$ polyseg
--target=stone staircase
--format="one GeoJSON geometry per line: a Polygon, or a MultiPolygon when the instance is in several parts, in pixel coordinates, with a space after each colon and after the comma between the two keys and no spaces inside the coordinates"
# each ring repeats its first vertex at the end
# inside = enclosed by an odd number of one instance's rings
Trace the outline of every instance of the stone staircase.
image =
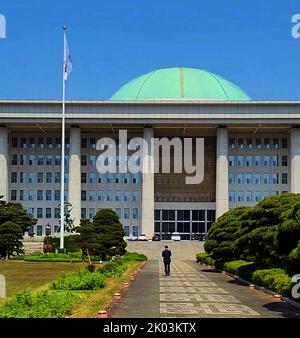
{"type": "Polygon", "coordinates": [[[184,240],[178,241],[164,240],[162,241],[127,241],[127,245],[126,250],[132,252],[136,252],[144,254],[150,259],[161,259],[161,254],[163,249],[166,244],[171,251],[173,260],[195,260],[196,253],[200,252],[204,252],[204,247],[203,249],[204,242],[196,240],[184,240]]]}

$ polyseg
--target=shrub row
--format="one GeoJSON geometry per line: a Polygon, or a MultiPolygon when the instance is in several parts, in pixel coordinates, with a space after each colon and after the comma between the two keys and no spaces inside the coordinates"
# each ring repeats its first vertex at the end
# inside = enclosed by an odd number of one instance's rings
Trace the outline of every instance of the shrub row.
{"type": "Polygon", "coordinates": [[[83,295],[69,291],[54,291],[50,290],[36,293],[28,290],[25,290],[18,293],[10,300],[0,307],[0,318],[62,318],[71,313],[75,302],[83,297],[83,295]]]}
{"type": "MultiPolygon", "coordinates": [[[[14,256],[10,259],[17,260],[31,261],[40,262],[71,262],[69,261],[75,262],[79,262],[83,261],[83,257],[81,252],[72,252],[67,254],[61,253],[50,253],[46,254],[42,253],[38,252],[40,253],[35,253],[27,255],[24,255],[14,256]]],[[[90,257],[92,261],[98,261],[101,259],[100,258],[96,256],[92,256],[90,257]]]]}
{"type": "Polygon", "coordinates": [[[209,265],[213,265],[215,264],[215,260],[213,259],[212,258],[210,254],[206,253],[198,253],[197,252],[196,257],[197,262],[199,262],[209,265]]]}
{"type": "Polygon", "coordinates": [[[104,287],[104,281],[105,277],[97,272],[90,272],[87,270],[81,270],[76,272],[70,273],[64,273],[56,280],[51,284],[51,289],[58,290],[93,290],[104,287]]]}

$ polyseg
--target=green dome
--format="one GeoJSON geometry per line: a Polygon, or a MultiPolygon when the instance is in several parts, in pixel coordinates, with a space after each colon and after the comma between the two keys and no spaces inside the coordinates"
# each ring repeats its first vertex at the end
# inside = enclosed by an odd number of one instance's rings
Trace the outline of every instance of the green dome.
{"type": "Polygon", "coordinates": [[[200,69],[192,68],[184,68],[179,67],[173,68],[158,69],[138,77],[132,80],[119,89],[109,100],[161,100],[165,99],[184,100],[194,99],[211,100],[223,100],[227,101],[236,100],[250,100],[250,98],[237,86],[218,75],[200,69]]]}

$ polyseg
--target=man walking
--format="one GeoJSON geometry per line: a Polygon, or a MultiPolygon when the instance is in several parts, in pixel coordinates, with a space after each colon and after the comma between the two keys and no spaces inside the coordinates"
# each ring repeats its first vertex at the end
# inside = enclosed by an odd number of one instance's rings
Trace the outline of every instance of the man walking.
{"type": "Polygon", "coordinates": [[[164,251],[163,249],[162,254],[165,270],[165,274],[166,276],[170,275],[170,269],[171,255],[171,251],[169,250],[167,245],[166,244],[164,251]]]}

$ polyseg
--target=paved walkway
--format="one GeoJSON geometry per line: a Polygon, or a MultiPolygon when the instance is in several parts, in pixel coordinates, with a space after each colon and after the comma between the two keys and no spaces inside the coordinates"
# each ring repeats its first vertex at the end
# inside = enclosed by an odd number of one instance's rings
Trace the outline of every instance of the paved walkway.
{"type": "Polygon", "coordinates": [[[165,276],[163,272],[163,265],[160,260],[149,260],[144,268],[139,274],[136,279],[128,290],[124,292],[122,300],[115,304],[111,313],[112,317],[131,318],[154,318],[163,317],[167,318],[182,317],[241,317],[262,318],[271,317],[275,318],[286,317],[293,317],[300,318],[300,309],[292,306],[284,302],[278,301],[271,296],[257,290],[250,290],[247,286],[243,285],[224,274],[216,272],[210,268],[201,266],[194,261],[176,261],[171,263],[171,276],[165,276]]]}

